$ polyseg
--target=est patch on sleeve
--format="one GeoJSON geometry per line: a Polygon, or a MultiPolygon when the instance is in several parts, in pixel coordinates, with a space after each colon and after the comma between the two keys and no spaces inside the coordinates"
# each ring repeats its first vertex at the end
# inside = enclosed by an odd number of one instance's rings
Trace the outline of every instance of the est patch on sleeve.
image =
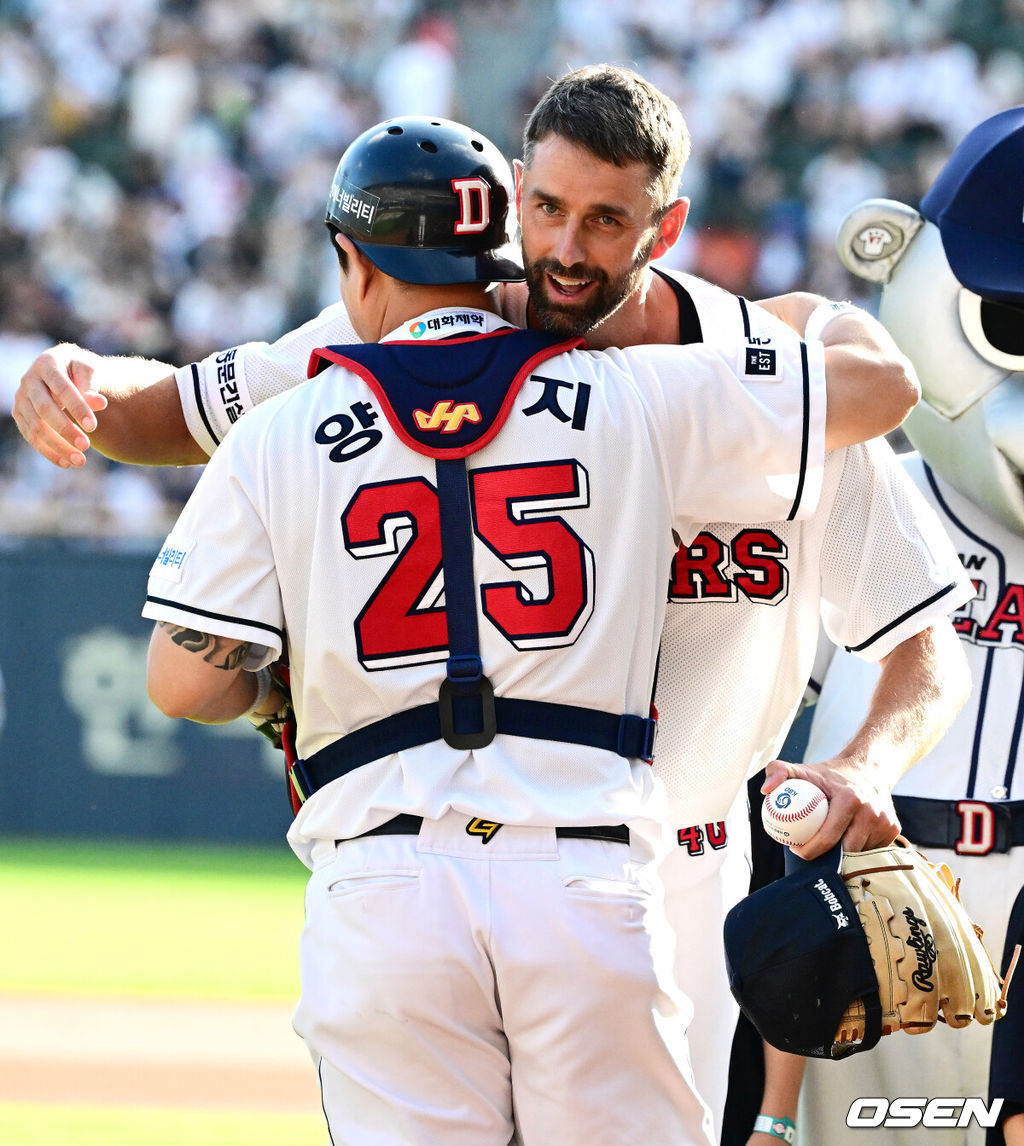
{"type": "Polygon", "coordinates": [[[150,576],[180,583],[185,562],[196,544],[195,539],[171,535],[166,540],[150,571],[150,576]]]}
{"type": "Polygon", "coordinates": [[[779,376],[778,367],[778,351],[773,347],[757,345],[746,345],[744,351],[743,377],[778,380],[779,376]]]}

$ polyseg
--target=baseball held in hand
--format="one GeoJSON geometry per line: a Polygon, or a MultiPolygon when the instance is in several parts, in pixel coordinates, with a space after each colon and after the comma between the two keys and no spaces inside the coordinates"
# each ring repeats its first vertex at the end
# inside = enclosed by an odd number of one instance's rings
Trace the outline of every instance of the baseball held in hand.
{"type": "Polygon", "coordinates": [[[775,840],[782,845],[800,845],[806,842],[818,831],[828,813],[828,800],[824,792],[808,781],[800,779],[791,779],[784,782],[765,797],[762,808],[762,819],[766,832],[775,840]]]}

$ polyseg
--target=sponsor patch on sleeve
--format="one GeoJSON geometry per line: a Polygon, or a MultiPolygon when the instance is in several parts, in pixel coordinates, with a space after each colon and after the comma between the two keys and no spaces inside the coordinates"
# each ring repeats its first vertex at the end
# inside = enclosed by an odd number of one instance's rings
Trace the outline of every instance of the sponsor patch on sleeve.
{"type": "Polygon", "coordinates": [[[195,540],[177,535],[170,535],[166,540],[150,571],[149,576],[180,583],[185,563],[195,545],[195,540]]]}
{"type": "Polygon", "coordinates": [[[748,344],[744,349],[743,377],[767,380],[778,380],[779,376],[778,367],[778,352],[774,347],[748,344]]]}

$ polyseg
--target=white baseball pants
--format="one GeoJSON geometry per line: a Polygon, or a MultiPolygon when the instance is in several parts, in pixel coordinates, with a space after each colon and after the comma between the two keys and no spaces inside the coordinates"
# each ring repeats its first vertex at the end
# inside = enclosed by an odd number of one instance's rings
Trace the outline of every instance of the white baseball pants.
{"type": "Polygon", "coordinates": [[[346,841],[316,867],[308,883],[301,951],[302,994],[294,1022],[318,1066],[323,1100],[333,1146],[588,1146],[711,1146],[710,1115],[694,1089],[684,1036],[692,1007],[672,984],[672,943],[652,866],[636,845],[585,839],[556,839],[554,828],[501,827],[487,842],[466,832],[468,817],[451,812],[440,821],[425,821],[419,835],[382,835],[346,841]]]}

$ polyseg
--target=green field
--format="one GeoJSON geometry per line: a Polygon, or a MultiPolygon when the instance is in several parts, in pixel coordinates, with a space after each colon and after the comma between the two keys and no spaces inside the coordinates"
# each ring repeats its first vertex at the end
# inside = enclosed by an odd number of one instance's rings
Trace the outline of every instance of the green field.
{"type": "MultiPolygon", "coordinates": [[[[298,941],[303,919],[303,893],[307,872],[283,843],[266,847],[183,846],[10,839],[0,842],[0,916],[4,923],[0,957],[0,995],[16,998],[166,1000],[291,1005],[298,996],[298,941]]],[[[322,1146],[327,1140],[322,1117],[312,1102],[309,1114],[256,1110],[171,1108],[62,1102],[57,1082],[52,1103],[0,1101],[0,1142],[7,1146],[243,1146],[322,1146]]]]}
{"type": "Polygon", "coordinates": [[[303,891],[307,872],[283,842],[265,848],[166,846],[119,843],[8,840],[0,843],[0,917],[5,923],[0,955],[0,991],[75,992],[229,999],[295,999],[298,987],[297,942],[303,919],[303,891]]]}

